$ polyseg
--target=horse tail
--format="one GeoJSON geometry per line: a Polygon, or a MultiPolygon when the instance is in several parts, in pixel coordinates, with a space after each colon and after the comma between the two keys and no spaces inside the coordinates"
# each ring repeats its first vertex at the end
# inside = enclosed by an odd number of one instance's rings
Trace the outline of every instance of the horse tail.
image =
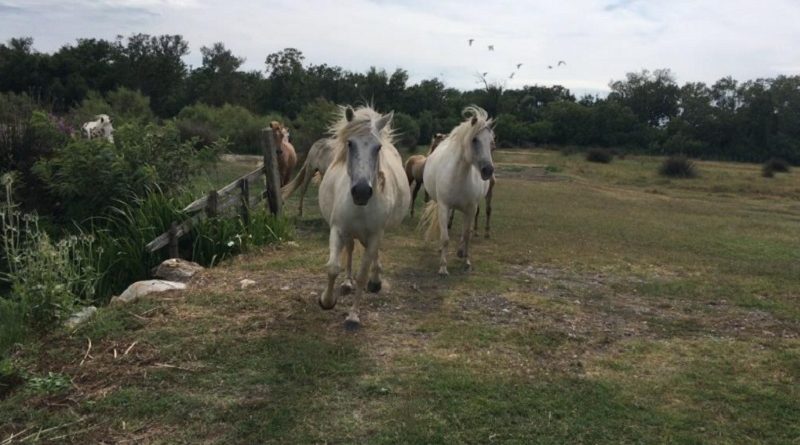
{"type": "Polygon", "coordinates": [[[440,234],[439,229],[439,218],[438,203],[433,200],[429,200],[427,203],[419,223],[419,228],[424,231],[424,236],[426,241],[429,241],[438,239],[440,234]]]}
{"type": "Polygon", "coordinates": [[[284,201],[289,198],[304,181],[306,174],[308,174],[309,165],[309,161],[307,158],[306,160],[293,180],[288,183],[281,188],[281,196],[284,201]]]}

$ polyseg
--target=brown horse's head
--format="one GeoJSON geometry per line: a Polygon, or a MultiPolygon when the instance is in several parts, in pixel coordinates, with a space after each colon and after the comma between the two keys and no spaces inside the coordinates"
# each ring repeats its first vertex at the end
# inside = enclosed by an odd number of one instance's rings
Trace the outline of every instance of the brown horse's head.
{"type": "Polygon", "coordinates": [[[272,131],[273,139],[275,143],[277,156],[282,156],[283,152],[282,148],[284,139],[284,128],[280,123],[276,121],[272,121],[270,124],[270,128],[272,131]]]}
{"type": "Polygon", "coordinates": [[[429,150],[429,154],[433,152],[443,140],[447,138],[448,134],[441,133],[437,133],[432,137],[431,144],[429,150]]]}

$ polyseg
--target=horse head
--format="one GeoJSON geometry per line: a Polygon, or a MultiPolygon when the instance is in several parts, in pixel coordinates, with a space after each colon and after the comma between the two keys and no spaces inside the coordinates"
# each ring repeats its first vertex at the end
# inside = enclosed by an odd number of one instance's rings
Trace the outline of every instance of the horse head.
{"type": "MultiPolygon", "coordinates": [[[[372,116],[368,121],[353,124],[357,130],[347,135],[344,148],[347,152],[347,171],[350,178],[351,194],[353,200],[356,205],[363,206],[368,203],[373,194],[374,187],[380,185],[381,179],[379,160],[380,151],[384,142],[383,132],[393,117],[393,112],[383,115],[372,116]]],[[[345,111],[345,117],[349,123],[353,123],[355,116],[352,108],[348,107],[345,111]]]]}
{"type": "Polygon", "coordinates": [[[494,132],[490,125],[488,125],[485,119],[480,120],[478,116],[473,115],[470,122],[471,126],[475,127],[482,124],[482,128],[476,128],[473,136],[470,142],[467,158],[471,164],[477,168],[483,180],[488,180],[494,175],[494,167],[492,157],[492,152],[495,147],[494,136],[494,132]]]}

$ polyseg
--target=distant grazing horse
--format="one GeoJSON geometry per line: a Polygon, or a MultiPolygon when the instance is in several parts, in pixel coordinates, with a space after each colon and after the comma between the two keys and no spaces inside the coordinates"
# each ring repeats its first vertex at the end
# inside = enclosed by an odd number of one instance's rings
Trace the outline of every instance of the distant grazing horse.
{"type": "Polygon", "coordinates": [[[304,197],[310,183],[316,172],[319,172],[320,176],[324,175],[333,158],[334,139],[324,138],[316,141],[311,147],[304,163],[296,177],[282,188],[282,198],[284,201],[289,198],[294,191],[299,187],[300,191],[299,214],[302,217],[304,197]]]}
{"type": "Polygon", "coordinates": [[[95,120],[87,122],[82,125],[82,129],[83,135],[89,139],[101,138],[105,138],[108,142],[112,143],[114,142],[113,133],[114,131],[111,118],[105,114],[100,114],[95,116],[95,120]]]}
{"type": "MultiPolygon", "coordinates": [[[[413,190],[411,201],[411,215],[413,218],[414,212],[414,206],[418,192],[423,183],[423,173],[426,156],[424,155],[413,155],[406,160],[405,169],[406,174],[409,184],[409,189],[415,181],[416,185],[413,190]]],[[[447,134],[437,133],[432,139],[430,147],[428,151],[428,156],[447,136],[447,134]]],[[[426,195],[426,202],[427,200],[427,193],[426,195]]]]}
{"type": "Polygon", "coordinates": [[[272,121],[270,125],[277,148],[276,152],[281,186],[283,186],[289,182],[293,170],[297,163],[297,156],[294,147],[289,141],[289,133],[288,129],[277,121],[272,121]]]}
{"type": "Polygon", "coordinates": [[[470,106],[463,111],[467,119],[451,131],[451,133],[427,159],[423,174],[425,187],[432,199],[427,206],[420,224],[427,225],[427,237],[434,235],[438,225],[440,241],[440,262],[439,275],[448,276],[446,253],[449,239],[448,218],[451,209],[460,210],[464,215],[464,226],[458,256],[465,259],[467,270],[471,270],[472,266],[469,249],[473,218],[476,214],[480,199],[486,196],[494,173],[494,168],[491,151],[494,139],[492,120],[488,118],[486,111],[476,106],[470,106]]]}
{"type": "Polygon", "coordinates": [[[337,304],[337,298],[334,292],[334,283],[341,270],[340,259],[342,250],[346,248],[348,276],[342,287],[343,291],[354,290],[353,305],[346,319],[345,328],[356,329],[360,326],[359,311],[359,300],[365,285],[370,292],[378,292],[382,285],[380,275],[382,268],[379,258],[379,250],[385,230],[399,224],[405,216],[410,200],[410,193],[405,180],[401,156],[393,144],[392,131],[389,124],[394,113],[382,115],[369,107],[360,107],[355,110],[348,107],[343,109],[341,117],[331,128],[334,141],[334,157],[321,182],[319,192],[319,203],[322,215],[330,226],[329,259],[327,263],[328,277],[327,287],[319,299],[319,305],[324,309],[331,309],[337,304]],[[354,288],[351,277],[352,255],[356,238],[365,247],[354,288]]]}

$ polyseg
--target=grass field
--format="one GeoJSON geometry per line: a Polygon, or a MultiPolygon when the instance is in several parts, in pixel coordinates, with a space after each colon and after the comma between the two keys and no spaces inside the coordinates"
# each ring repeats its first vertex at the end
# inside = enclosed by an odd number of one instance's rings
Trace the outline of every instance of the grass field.
{"type": "MultiPolygon", "coordinates": [[[[656,176],[659,159],[633,156],[604,165],[548,151],[502,151],[497,153],[498,170],[492,237],[474,243],[474,271],[466,274],[452,251],[449,279],[438,278],[435,247],[420,239],[413,219],[387,237],[383,251],[386,284],[379,295],[366,295],[361,315],[364,328],[353,334],[342,329],[349,298],[344,297],[334,311],[320,311],[315,297],[323,290],[328,228],[319,216],[312,186],[304,219],[297,221],[296,244],[246,254],[200,275],[190,291],[144,300],[122,308],[103,308],[95,320],[74,334],[58,333],[25,346],[12,357],[20,385],[0,395],[0,443],[9,438],[67,443],[125,442],[144,443],[386,443],[799,443],[800,431],[800,175],[796,172],[763,179],[758,165],[698,162],[699,178],[672,181],[656,176]],[[254,287],[238,290],[243,277],[258,281],[254,287]]],[[[295,214],[295,198],[286,207],[295,214]]]]}

